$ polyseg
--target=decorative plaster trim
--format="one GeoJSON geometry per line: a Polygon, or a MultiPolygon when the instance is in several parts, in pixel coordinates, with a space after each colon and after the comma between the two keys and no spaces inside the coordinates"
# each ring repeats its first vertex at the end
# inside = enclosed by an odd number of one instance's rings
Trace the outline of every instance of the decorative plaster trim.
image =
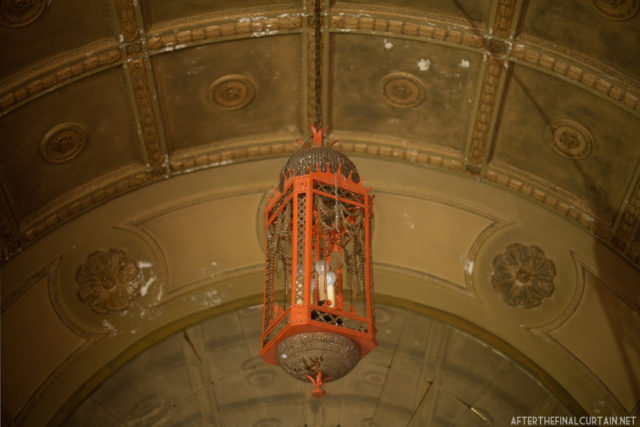
{"type": "Polygon", "coordinates": [[[96,333],[75,322],[62,305],[58,289],[58,270],[62,257],[60,256],[39,270],[29,278],[17,289],[2,301],[2,312],[17,300],[34,285],[46,276],[49,299],[56,314],[62,323],[75,334],[84,339],[83,343],[78,346],[73,352],[66,357],[64,361],[53,370],[30,397],[12,420],[14,424],[20,425],[45,393],[78,358],[99,341],[107,335],[96,333]]]}
{"type": "Polygon", "coordinates": [[[395,37],[429,41],[464,48],[481,49],[485,44],[485,37],[477,34],[477,27],[469,28],[468,22],[449,17],[430,15],[410,14],[405,10],[403,15],[396,14],[399,20],[389,19],[382,14],[387,9],[368,6],[363,10],[341,9],[335,6],[331,12],[331,31],[338,33],[352,33],[376,35],[386,35],[395,37]],[[420,21],[417,17],[423,17],[420,21]]]}
{"type": "Polygon", "coordinates": [[[422,166],[432,166],[455,171],[462,171],[463,167],[462,156],[459,151],[431,145],[418,143],[398,138],[382,136],[376,136],[360,133],[338,131],[330,135],[331,138],[335,137],[340,140],[335,144],[335,148],[348,153],[404,161],[422,166]]]}
{"type": "Polygon", "coordinates": [[[121,63],[121,53],[116,42],[110,39],[105,39],[85,45],[81,48],[64,53],[5,79],[0,85],[0,118],[19,107],[41,96],[75,81],[105,70],[121,63]]]}
{"type": "Polygon", "coordinates": [[[640,223],[640,175],[636,180],[632,193],[623,205],[616,222],[614,226],[614,237],[613,241],[614,245],[627,253],[632,254],[632,243],[638,243],[638,241],[634,241],[634,233],[636,233],[640,223]]]}
{"type": "MultiPolygon", "coordinates": [[[[432,202],[452,207],[483,218],[491,222],[476,237],[470,247],[466,258],[468,263],[472,266],[475,264],[476,258],[480,250],[487,239],[502,229],[515,223],[494,216],[487,212],[453,200],[443,198],[436,196],[402,190],[394,187],[377,186],[375,190],[375,194],[385,194],[395,196],[402,196],[410,198],[432,202]]],[[[475,288],[473,277],[473,267],[464,269],[465,286],[447,280],[430,274],[426,272],[384,263],[377,262],[373,265],[378,265],[390,271],[398,271],[419,278],[428,280],[463,294],[470,297],[478,302],[483,303],[475,288]]]]}
{"type": "MultiPolygon", "coordinates": [[[[473,28],[477,33],[481,30],[486,31],[487,27],[484,22],[472,21],[466,18],[456,17],[448,15],[418,11],[419,10],[375,5],[364,5],[360,3],[355,4],[341,1],[337,1],[331,9],[332,14],[344,16],[355,16],[370,17],[377,14],[381,17],[393,18],[402,21],[417,21],[428,22],[431,24],[441,24],[445,27],[457,26],[458,27],[473,28]]],[[[391,27],[396,28],[395,24],[391,27]]]]}
{"type": "Polygon", "coordinates": [[[151,179],[149,172],[139,165],[132,165],[108,174],[81,186],[49,203],[42,208],[24,218],[20,223],[20,227],[26,239],[32,241],[63,222],[104,202],[116,195],[119,195],[145,184],[151,179]]]}
{"type": "Polygon", "coordinates": [[[540,178],[513,167],[494,161],[484,174],[484,178],[491,182],[501,185],[533,199],[546,206],[566,216],[601,238],[607,240],[611,236],[610,225],[610,219],[605,217],[603,213],[597,212],[595,208],[570,192],[564,191],[540,178]]]}
{"type": "Polygon", "coordinates": [[[10,216],[9,211],[9,207],[0,205],[0,239],[3,243],[0,249],[0,266],[6,261],[20,252],[22,245],[21,238],[18,232],[18,228],[10,216]]]}
{"type": "MultiPolygon", "coordinates": [[[[623,414],[627,412],[621,403],[614,394],[594,372],[579,359],[573,353],[554,338],[550,334],[568,321],[576,311],[584,296],[586,276],[585,271],[588,271],[596,277],[595,270],[576,254],[572,250],[571,252],[576,268],[576,288],[573,296],[562,313],[557,318],[545,325],[539,327],[527,328],[532,334],[541,338],[546,342],[554,347],[575,366],[579,369],[604,396],[615,412],[623,414]]],[[[607,285],[606,287],[612,292],[617,295],[619,295],[607,285]]]]}
{"type": "Polygon", "coordinates": [[[146,47],[151,55],[184,48],[199,44],[214,42],[235,38],[252,38],[291,33],[300,33],[303,24],[302,15],[298,9],[282,9],[273,11],[269,7],[265,10],[257,9],[251,13],[244,15],[222,17],[215,15],[211,18],[200,20],[195,22],[175,21],[166,25],[152,27],[149,36],[146,41],[146,47]]]}
{"type": "Polygon", "coordinates": [[[523,36],[515,42],[511,52],[511,59],[518,64],[532,66],[547,73],[565,80],[573,84],[586,89],[614,103],[628,111],[640,116],[640,82],[612,70],[608,67],[589,58],[585,57],[530,36],[523,36]]]}
{"type": "Polygon", "coordinates": [[[469,146],[467,160],[471,163],[468,167],[472,173],[479,173],[487,160],[487,148],[490,144],[491,136],[493,133],[494,111],[498,111],[502,96],[503,90],[499,89],[501,81],[504,81],[504,74],[505,62],[500,58],[490,55],[486,57],[483,79],[481,85],[481,89],[475,113],[469,146]]]}
{"type": "Polygon", "coordinates": [[[210,283],[256,271],[264,268],[263,264],[249,266],[223,272],[190,282],[167,291],[167,285],[170,275],[168,259],[157,237],[143,226],[146,222],[171,213],[212,201],[241,196],[261,194],[265,191],[264,187],[251,187],[235,192],[221,192],[204,196],[198,195],[171,205],[152,210],[143,216],[136,215],[135,220],[123,222],[119,227],[133,233],[144,241],[147,245],[151,247],[156,257],[162,264],[160,270],[162,290],[161,295],[151,307],[156,307],[164,304],[184,294],[210,283]]]}

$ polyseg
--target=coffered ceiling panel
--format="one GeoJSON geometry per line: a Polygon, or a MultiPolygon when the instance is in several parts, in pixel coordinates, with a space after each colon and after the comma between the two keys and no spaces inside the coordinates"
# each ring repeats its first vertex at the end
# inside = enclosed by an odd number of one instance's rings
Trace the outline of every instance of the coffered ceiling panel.
{"type": "Polygon", "coordinates": [[[598,206],[598,210],[610,219],[619,207],[634,173],[640,153],[637,137],[640,133],[640,120],[632,114],[617,108],[612,108],[608,101],[556,78],[532,69],[516,66],[508,89],[494,155],[494,161],[506,163],[554,183],[580,197],[588,204],[598,206]]]}
{"type": "Polygon", "coordinates": [[[56,91],[42,97],[0,119],[0,132],[4,141],[0,146],[0,157],[7,160],[0,163],[0,179],[17,217],[22,220],[49,202],[79,186],[120,168],[143,163],[139,145],[134,136],[121,70],[112,70],[70,84],[64,91],[56,91]]]}
{"type": "Polygon", "coordinates": [[[467,124],[470,120],[482,56],[475,52],[410,40],[347,34],[337,34],[332,38],[335,51],[333,64],[332,117],[333,130],[348,131],[399,137],[419,143],[442,145],[459,150],[463,150],[468,130],[467,124]],[[371,65],[375,57],[375,66],[371,65]]]}
{"type": "Polygon", "coordinates": [[[169,21],[207,13],[234,10],[240,15],[244,13],[253,12],[247,8],[255,9],[261,7],[269,6],[273,8],[295,6],[300,4],[301,0],[224,0],[220,1],[200,0],[193,0],[186,2],[143,0],[142,6],[147,24],[153,25],[165,21],[169,21]]]}
{"type": "Polygon", "coordinates": [[[527,36],[534,37],[553,42],[554,47],[560,46],[564,53],[570,57],[574,51],[632,76],[637,79],[640,75],[638,64],[640,57],[640,32],[636,29],[640,28],[639,2],[632,0],[613,1],[601,0],[569,0],[560,2],[552,0],[531,0],[528,5],[523,30],[525,41],[527,36]]]}
{"type": "Polygon", "coordinates": [[[637,354],[636,280],[640,261],[640,18],[639,0],[95,0],[1,0],[0,5],[0,262],[3,321],[18,309],[38,328],[37,335],[17,322],[3,338],[3,360],[20,366],[9,389],[3,388],[2,425],[62,425],[107,425],[166,424],[271,427],[279,425],[409,426],[508,425],[511,415],[622,414],[638,410],[637,366],[624,361],[637,354]],[[320,402],[309,399],[309,388],[257,358],[260,309],[263,258],[254,240],[259,201],[316,116],[340,143],[333,147],[353,157],[363,179],[376,192],[375,273],[377,306],[378,346],[347,378],[327,385],[328,397],[320,402]],[[77,296],[88,282],[77,282],[77,272],[109,253],[138,268],[138,294],[105,314],[77,296]],[[542,254],[555,270],[552,294],[517,306],[513,290],[497,289],[513,278],[526,290],[535,289],[527,253],[542,254]],[[49,339],[67,345],[43,365],[38,356],[12,352],[12,348],[40,349],[47,345],[38,335],[50,331],[49,339]],[[35,284],[28,277],[54,259],[60,259],[59,283],[35,284]],[[504,282],[494,278],[505,271],[494,263],[516,252],[522,258],[504,282]],[[582,258],[597,278],[592,290],[580,291],[582,258]],[[72,332],[44,327],[54,315],[72,332]],[[74,341],[74,321],[93,331],[74,341]],[[492,344],[499,352],[452,326],[459,326],[492,344]],[[142,349],[178,331],[176,335],[144,353],[142,349]],[[19,347],[4,344],[14,336],[27,341],[19,347]],[[603,337],[594,348],[585,330],[603,337]],[[608,294],[595,293],[601,282],[612,285],[608,294]],[[50,301],[54,310],[43,311],[37,302],[50,301]]]}
{"type": "Polygon", "coordinates": [[[299,92],[301,88],[301,41],[299,36],[290,35],[264,38],[257,40],[238,40],[191,48],[168,55],[161,55],[152,58],[166,125],[167,138],[173,151],[229,139],[247,138],[262,133],[286,133],[291,140],[299,134],[301,103],[299,92]]]}
{"type": "Polygon", "coordinates": [[[353,0],[348,2],[337,2],[336,7],[353,7],[360,8],[366,5],[380,5],[391,10],[399,7],[421,11],[436,14],[440,14],[445,16],[458,18],[465,21],[487,22],[491,6],[491,2],[487,0],[447,0],[434,2],[421,0],[392,0],[388,1],[382,0],[353,0]]]}
{"type": "MultiPolygon", "coordinates": [[[[0,19],[0,43],[0,79],[45,59],[65,52],[101,38],[111,37],[114,33],[109,23],[109,7],[107,2],[101,1],[69,0],[57,0],[52,2],[34,1],[22,5],[22,9],[33,9],[31,17],[36,19],[32,24],[15,28],[6,28],[6,21],[9,14],[6,9],[11,7],[3,5],[3,15],[0,19]],[[41,14],[35,13],[42,8],[41,14]]],[[[13,7],[20,9],[18,5],[13,7]]]]}

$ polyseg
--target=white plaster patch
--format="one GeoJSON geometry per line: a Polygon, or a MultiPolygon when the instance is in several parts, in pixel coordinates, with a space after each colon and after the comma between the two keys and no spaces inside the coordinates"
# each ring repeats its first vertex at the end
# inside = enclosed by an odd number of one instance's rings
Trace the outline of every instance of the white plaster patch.
{"type": "Polygon", "coordinates": [[[252,17],[243,17],[238,20],[238,22],[249,22],[251,21],[264,20],[268,18],[265,16],[256,16],[252,17]]]}
{"type": "Polygon", "coordinates": [[[473,261],[467,260],[466,259],[464,266],[464,270],[467,274],[471,275],[473,273],[474,263],[473,261]]]}
{"type": "Polygon", "coordinates": [[[213,289],[211,290],[206,292],[200,300],[201,304],[206,307],[211,307],[219,305],[222,301],[222,298],[218,296],[218,291],[217,289],[213,289]]]}
{"type": "Polygon", "coordinates": [[[392,43],[385,39],[383,43],[385,48],[385,49],[390,50],[394,47],[393,43],[392,43]]]}
{"type": "Polygon", "coordinates": [[[276,30],[265,30],[263,31],[257,31],[252,33],[251,37],[255,38],[260,37],[278,34],[278,31],[276,30]]]}
{"type": "Polygon", "coordinates": [[[407,224],[411,230],[413,230],[415,229],[415,225],[411,220],[410,222],[410,217],[407,213],[403,214],[403,215],[406,220],[407,224]]]}
{"type": "Polygon", "coordinates": [[[470,61],[466,59],[461,59],[460,63],[457,65],[462,68],[467,69],[470,67],[470,61]]]}
{"type": "Polygon", "coordinates": [[[156,278],[155,276],[151,276],[141,288],[140,290],[141,296],[145,296],[148,292],[149,288],[154,281],[155,283],[156,278]]]}
{"type": "Polygon", "coordinates": [[[107,319],[103,319],[102,324],[102,325],[109,333],[114,335],[117,334],[117,330],[116,329],[107,319]]]}
{"type": "Polygon", "coordinates": [[[141,260],[137,262],[137,265],[139,269],[144,269],[152,267],[154,265],[150,262],[142,260],[141,260]]]}
{"type": "Polygon", "coordinates": [[[431,62],[429,59],[421,58],[420,59],[417,63],[418,69],[421,71],[428,71],[430,67],[431,63],[431,62]]]}

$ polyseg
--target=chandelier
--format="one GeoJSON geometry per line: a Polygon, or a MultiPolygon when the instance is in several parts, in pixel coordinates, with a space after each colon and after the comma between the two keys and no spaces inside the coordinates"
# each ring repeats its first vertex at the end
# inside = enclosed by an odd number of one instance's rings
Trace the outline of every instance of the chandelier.
{"type": "Polygon", "coordinates": [[[268,363],[281,366],[288,374],[299,380],[310,382],[315,386],[312,395],[319,398],[325,395],[322,385],[326,382],[336,380],[349,373],[362,358],[376,346],[371,258],[372,195],[362,186],[355,165],[343,154],[334,150],[324,140],[325,130],[312,127],[313,133],[312,145],[308,140],[289,158],[280,174],[277,188],[266,208],[266,250],[263,325],[261,339],[261,356],[268,363]]]}

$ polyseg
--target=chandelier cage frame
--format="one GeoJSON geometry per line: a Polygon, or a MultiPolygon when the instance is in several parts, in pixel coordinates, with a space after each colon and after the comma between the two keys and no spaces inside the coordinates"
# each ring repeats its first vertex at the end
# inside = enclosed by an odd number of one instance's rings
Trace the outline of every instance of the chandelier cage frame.
{"type": "Polygon", "coordinates": [[[373,199],[369,189],[363,187],[354,164],[343,154],[331,148],[324,140],[325,130],[313,128],[313,145],[301,141],[301,147],[289,158],[280,175],[278,187],[265,208],[266,222],[264,306],[260,356],[268,363],[278,365],[295,378],[313,383],[316,387],[313,393],[314,397],[323,397],[322,383],[339,378],[349,372],[359,360],[376,347],[375,307],[373,297],[373,285],[371,251],[371,230],[373,199]]]}

